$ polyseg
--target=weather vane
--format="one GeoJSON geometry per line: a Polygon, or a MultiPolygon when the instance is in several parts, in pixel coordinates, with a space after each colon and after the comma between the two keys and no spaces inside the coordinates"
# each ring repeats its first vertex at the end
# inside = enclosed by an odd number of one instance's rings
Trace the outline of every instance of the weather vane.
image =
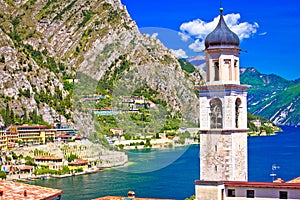
{"type": "Polygon", "coordinates": [[[223,10],[222,5],[222,0],[220,0],[220,12],[222,13],[223,10]]]}

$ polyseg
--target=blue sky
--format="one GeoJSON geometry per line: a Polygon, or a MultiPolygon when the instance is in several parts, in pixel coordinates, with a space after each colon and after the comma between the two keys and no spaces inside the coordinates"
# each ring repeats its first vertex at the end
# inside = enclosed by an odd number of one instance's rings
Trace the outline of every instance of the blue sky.
{"type": "MultiPolygon", "coordinates": [[[[262,73],[269,74],[273,73],[281,76],[289,80],[300,78],[300,4],[299,0],[287,0],[283,1],[259,0],[246,1],[236,0],[223,0],[222,5],[224,12],[225,20],[231,29],[237,33],[241,40],[240,48],[248,52],[242,52],[240,57],[241,67],[254,67],[262,73]]],[[[142,33],[152,34],[162,41],[167,47],[175,50],[182,55],[193,56],[191,55],[201,54],[202,45],[202,41],[210,30],[214,28],[219,12],[220,0],[208,0],[210,1],[199,0],[121,0],[126,7],[133,20],[135,20],[142,33]],[[189,37],[188,41],[183,41],[182,35],[189,37]]]]}

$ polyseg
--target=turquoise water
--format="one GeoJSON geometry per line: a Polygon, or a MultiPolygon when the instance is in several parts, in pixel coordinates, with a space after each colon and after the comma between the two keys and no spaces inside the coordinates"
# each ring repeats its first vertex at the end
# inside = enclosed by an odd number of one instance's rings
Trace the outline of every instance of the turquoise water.
{"type": "MultiPolygon", "coordinates": [[[[61,179],[54,179],[34,181],[33,184],[61,189],[64,191],[63,200],[90,199],[108,195],[117,195],[126,196],[128,190],[134,190],[138,197],[154,197],[164,198],[183,199],[194,194],[194,180],[199,179],[199,145],[193,145],[187,148],[183,147],[168,150],[134,151],[129,152],[129,163],[127,166],[108,170],[98,173],[61,179]]],[[[274,136],[262,137],[252,137],[248,139],[249,161],[249,181],[272,181],[270,174],[272,171],[272,165],[275,164],[281,167],[274,171],[278,176],[285,180],[289,180],[300,175],[300,129],[291,127],[283,127],[284,132],[274,136]]]]}

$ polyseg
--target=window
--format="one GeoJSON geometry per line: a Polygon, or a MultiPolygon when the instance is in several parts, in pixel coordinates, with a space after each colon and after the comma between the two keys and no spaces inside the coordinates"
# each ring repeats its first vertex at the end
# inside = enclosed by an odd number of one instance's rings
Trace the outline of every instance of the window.
{"type": "Polygon", "coordinates": [[[224,200],[225,199],[224,194],[224,189],[222,189],[221,192],[221,200],[224,200]]]}
{"type": "Polygon", "coordinates": [[[215,170],[217,173],[218,169],[217,165],[215,165],[215,166],[215,170]]]}
{"type": "Polygon", "coordinates": [[[215,74],[214,81],[219,81],[219,63],[220,62],[216,61],[214,63],[214,68],[215,74]]]}
{"type": "Polygon", "coordinates": [[[249,198],[254,198],[254,190],[247,190],[247,192],[246,197],[249,198]]]}
{"type": "Polygon", "coordinates": [[[235,127],[238,128],[239,128],[239,115],[240,111],[241,99],[239,98],[237,98],[235,104],[235,127]]]}
{"type": "Polygon", "coordinates": [[[223,128],[223,124],[222,107],[222,103],[220,99],[216,98],[215,98],[210,101],[210,121],[211,129],[218,129],[223,128]]]}
{"type": "Polygon", "coordinates": [[[231,60],[229,59],[224,59],[224,64],[231,64],[231,60]]]}
{"type": "Polygon", "coordinates": [[[235,189],[228,189],[228,197],[235,197],[235,189]]]}
{"type": "Polygon", "coordinates": [[[279,191],[279,199],[288,199],[288,192],[286,191],[279,191]]]}

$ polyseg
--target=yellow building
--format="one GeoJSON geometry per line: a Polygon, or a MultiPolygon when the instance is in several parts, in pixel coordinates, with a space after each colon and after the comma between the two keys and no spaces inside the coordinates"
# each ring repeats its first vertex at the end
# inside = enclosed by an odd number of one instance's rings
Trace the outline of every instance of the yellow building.
{"type": "Polygon", "coordinates": [[[111,134],[112,132],[114,136],[115,135],[119,136],[123,135],[123,129],[119,128],[111,128],[110,130],[111,134]]]}
{"type": "Polygon", "coordinates": [[[0,130],[0,150],[3,150],[7,148],[7,140],[6,131],[4,130],[0,130]]]}
{"type": "Polygon", "coordinates": [[[20,140],[25,144],[44,144],[48,141],[54,139],[56,131],[56,130],[44,125],[24,125],[20,126],[19,125],[15,126],[12,126],[8,127],[8,135],[7,133],[8,142],[16,142],[16,140],[20,140]]]}
{"type": "Polygon", "coordinates": [[[79,158],[77,159],[76,159],[73,161],[68,163],[68,166],[70,170],[78,170],[76,169],[82,168],[83,170],[84,171],[88,169],[88,164],[87,160],[86,160],[79,158]]]}

